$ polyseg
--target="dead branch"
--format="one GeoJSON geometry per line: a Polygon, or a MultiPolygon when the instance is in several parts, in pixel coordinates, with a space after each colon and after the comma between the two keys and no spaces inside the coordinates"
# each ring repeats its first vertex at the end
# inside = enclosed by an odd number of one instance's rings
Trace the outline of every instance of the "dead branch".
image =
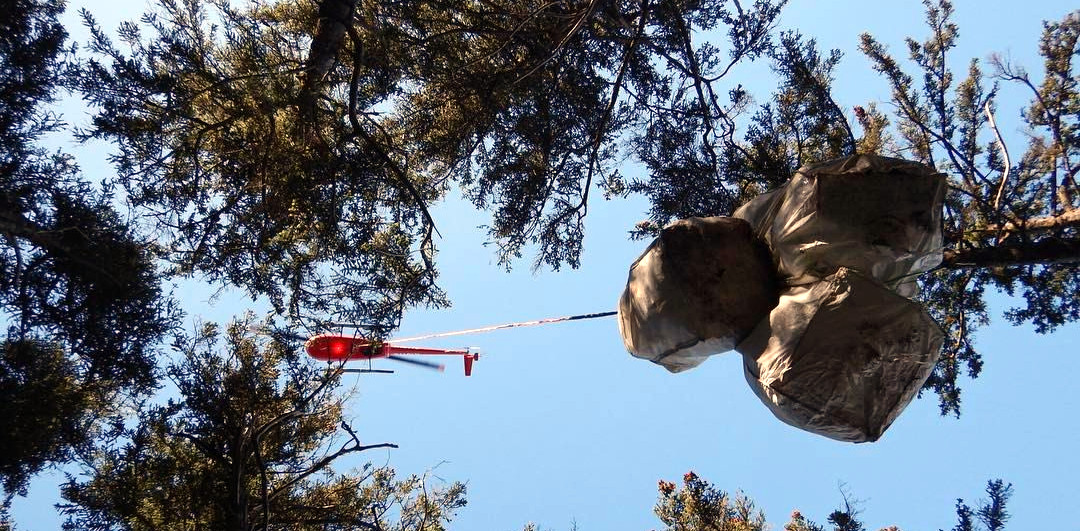
{"type": "Polygon", "coordinates": [[[992,112],[990,106],[990,102],[988,99],[984,104],[984,111],[988,120],[988,123],[995,136],[1004,158],[1004,167],[1000,183],[995,197],[994,204],[995,210],[999,209],[1000,199],[1010,171],[1011,163],[1008,151],[997,126],[992,112]]]}

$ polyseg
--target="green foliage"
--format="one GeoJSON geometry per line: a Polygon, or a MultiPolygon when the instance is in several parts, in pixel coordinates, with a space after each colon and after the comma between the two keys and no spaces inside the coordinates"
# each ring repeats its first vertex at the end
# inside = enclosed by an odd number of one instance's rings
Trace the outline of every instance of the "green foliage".
{"type": "MultiPolygon", "coordinates": [[[[759,531],[770,528],[760,510],[755,511],[752,500],[740,493],[733,502],[729,496],[691,471],[683,476],[683,484],[678,487],[673,483],[662,480],[658,483],[659,497],[654,511],[664,525],[665,531],[759,531]]],[[[956,506],[958,523],[951,531],[1002,531],[1009,517],[1006,506],[1012,491],[1011,485],[997,479],[988,481],[986,489],[989,499],[984,501],[974,510],[959,499],[956,506]]],[[[843,507],[835,510],[827,517],[828,527],[815,523],[797,510],[793,511],[788,522],[783,527],[783,531],[863,531],[867,529],[859,517],[858,502],[853,502],[842,488],[843,507]]],[[[888,526],[879,531],[900,531],[896,526],[888,526]]]]}
{"type": "MultiPolygon", "coordinates": [[[[992,120],[996,84],[988,90],[978,59],[968,62],[966,78],[956,84],[949,60],[960,31],[952,21],[953,7],[948,1],[925,1],[930,35],[924,42],[907,39],[908,56],[921,72],[921,84],[905,72],[881,43],[864,33],[861,48],[889,83],[897,110],[897,139],[888,139],[896,152],[936,166],[950,175],[945,218],[946,267],[923,280],[922,300],[947,333],[941,361],[925,387],[939,394],[942,413],[960,414],[960,391],[956,378],[964,372],[976,378],[983,363],[974,345],[976,329],[988,323],[983,296],[988,286],[1023,296],[1027,305],[1006,311],[1006,317],[1015,324],[1031,322],[1041,334],[1080,317],[1080,273],[1071,263],[1076,261],[1076,210],[1077,136],[1065,133],[1077,120],[1077,85],[1070,61],[1077,55],[1078,14],[1069,15],[1062,23],[1047,24],[1039,49],[1045,60],[1045,82],[1037,89],[1023,70],[993,58],[996,79],[1029,86],[1035,99],[1023,114],[1029,128],[1030,145],[1019,161],[1009,161],[992,120]]],[[[864,128],[880,138],[880,128],[868,121],[864,128]]]]}
{"type": "Polygon", "coordinates": [[[51,463],[67,460],[93,436],[92,421],[113,413],[122,397],[145,394],[155,386],[154,347],[171,326],[174,311],[161,290],[150,250],[139,241],[111,207],[109,198],[82,180],[70,155],[48,152],[38,144],[42,136],[63,128],[59,118],[46,110],[62,86],[67,68],[63,47],[66,33],[57,20],[63,6],[59,1],[25,0],[11,3],[0,14],[0,206],[0,320],[4,327],[4,374],[0,377],[5,423],[16,427],[0,453],[0,473],[6,494],[21,493],[29,476],[51,463]]]}
{"type": "Polygon", "coordinates": [[[508,264],[527,244],[539,244],[538,264],[577,266],[591,181],[602,173],[610,151],[610,133],[627,122],[626,112],[615,107],[621,89],[610,85],[613,71],[622,84],[630,61],[641,62],[642,5],[619,2],[560,3],[504,1],[474,3],[417,2],[398,13],[402,42],[420,44],[409,49],[410,72],[415,88],[408,91],[397,118],[411,152],[426,163],[430,179],[458,179],[466,195],[476,206],[494,211],[489,233],[498,244],[501,263],[508,264]]]}
{"type": "MultiPolygon", "coordinates": [[[[769,55],[773,48],[772,29],[785,2],[756,2],[752,9],[719,17],[728,27],[727,60],[717,43],[704,42],[696,45],[691,41],[692,28],[675,15],[666,14],[677,23],[656,53],[661,57],[654,61],[666,67],[638,80],[634,113],[640,117],[628,141],[633,154],[648,170],[647,178],[632,180],[627,187],[627,191],[644,195],[651,201],[648,232],[653,232],[674,218],[731,213],[740,203],[743,182],[728,176],[739,174],[739,167],[747,157],[737,144],[737,117],[746,111],[752,101],[751,95],[740,85],[730,81],[729,76],[739,62],[769,55]]],[[[753,160],[761,166],[769,163],[753,160]]]]}
{"type": "MultiPolygon", "coordinates": [[[[758,41],[757,55],[767,55],[772,61],[779,85],[777,91],[751,114],[741,137],[737,120],[752,107],[754,97],[738,85],[728,91],[730,102],[726,107],[710,108],[725,134],[716,136],[709,149],[711,164],[699,165],[699,172],[688,172],[669,148],[651,157],[637,150],[638,159],[652,169],[649,179],[633,182],[626,191],[646,195],[653,202],[648,221],[639,225],[634,234],[638,236],[651,235],[674,219],[696,216],[729,214],[746,201],[787,181],[802,164],[854,153],[857,143],[841,109],[831,96],[832,72],[842,56],[837,49],[822,54],[814,40],[793,32],[784,32],[776,44],[766,35],[758,41]]],[[[681,121],[681,138],[691,141],[708,138],[709,127],[681,121]]],[[[662,137],[658,131],[649,131],[636,141],[673,144],[662,137]]],[[[720,76],[702,80],[711,95],[720,89],[712,85],[721,80],[720,76]]],[[[713,95],[710,100],[715,104],[719,99],[713,95]]]]}
{"type": "Polygon", "coordinates": [[[773,97],[778,121],[773,126],[780,129],[774,134],[795,140],[789,148],[795,166],[799,167],[812,161],[826,160],[854,154],[855,141],[844,114],[831,97],[830,88],[833,81],[832,72],[843,56],[838,50],[832,50],[826,55],[821,54],[813,40],[806,40],[799,34],[789,32],[782,35],[780,45],[774,54],[774,68],[780,79],[780,89],[773,97]]]}
{"type": "Polygon", "coordinates": [[[677,489],[673,482],[659,481],[660,498],[653,511],[669,531],[763,531],[766,527],[763,512],[755,510],[752,501],[740,494],[733,500],[724,492],[718,490],[692,472],[687,472],[683,478],[683,485],[677,489]]]}
{"type": "Polygon", "coordinates": [[[5,282],[1,301],[14,322],[8,334],[20,338],[30,337],[36,332],[66,345],[85,378],[98,381],[110,381],[140,392],[150,391],[154,383],[154,346],[170,327],[171,307],[161,293],[159,278],[147,249],[133,237],[104,198],[96,199],[86,184],[78,184],[35,203],[22,218],[10,249],[16,260],[8,262],[11,282],[5,282]]]}
{"type": "Polygon", "coordinates": [[[125,53],[83,12],[92,33],[93,58],[85,62],[78,79],[81,92],[98,111],[92,128],[83,136],[116,141],[118,180],[148,231],[161,238],[172,273],[239,285],[253,296],[267,296],[277,312],[296,318],[326,319],[326,315],[370,323],[376,335],[387,333],[408,305],[444,303],[434,283],[432,225],[425,203],[443,195],[443,187],[418,175],[397,145],[392,127],[379,119],[379,110],[400,93],[402,60],[384,22],[350,27],[349,37],[334,54],[334,66],[317,82],[307,80],[306,56],[318,21],[312,2],[285,2],[236,8],[225,2],[161,1],[158,12],[144,17],[144,25],[126,24],[118,31],[125,53]]]}
{"type": "Polygon", "coordinates": [[[529,246],[536,246],[536,266],[578,266],[584,222],[593,186],[610,195],[621,195],[631,187],[670,205],[704,206],[719,200],[733,202],[732,193],[716,188],[713,176],[722,163],[718,146],[735,133],[730,116],[745,104],[745,93],[733,92],[730,107],[715,88],[737,63],[755,58],[769,49],[770,31],[784,2],[760,1],[745,9],[737,4],[735,12],[724,2],[653,2],[646,0],[610,2],[412,2],[403,7],[385,6],[400,33],[395,36],[407,49],[410,82],[395,118],[409,151],[425,162],[430,180],[457,180],[472,203],[493,213],[489,234],[499,248],[499,262],[507,266],[529,246]],[[651,178],[627,183],[615,168],[620,161],[623,142],[649,170],[651,178]],[[714,42],[692,42],[698,32],[726,33],[726,47],[714,42]]]}
{"type": "Polygon", "coordinates": [[[744,140],[729,150],[733,159],[724,178],[742,189],[741,203],[751,199],[759,193],[776,188],[789,180],[798,168],[808,163],[854,154],[856,141],[842,111],[831,96],[832,73],[842,56],[838,49],[823,55],[817,48],[816,41],[788,31],[781,36],[780,45],[772,51],[773,68],[779,79],[778,91],[751,118],[744,140]]]}
{"type": "Polygon", "coordinates": [[[147,406],[117,444],[99,451],[87,464],[84,481],[72,477],[63,490],[67,529],[364,529],[439,530],[464,502],[464,486],[457,484],[432,490],[418,476],[398,480],[391,469],[366,467],[343,473],[331,468],[337,458],[390,444],[363,445],[342,415],[343,397],[334,392],[340,373],[318,369],[296,355],[297,346],[253,335],[251,318],[230,324],[221,347],[216,326],[207,325],[193,338],[178,341],[181,357],[167,372],[180,397],[160,406],[147,406]]]}
{"type": "Polygon", "coordinates": [[[0,419],[4,419],[4,435],[0,442],[0,485],[9,496],[15,494],[25,495],[25,487],[30,477],[50,464],[69,461],[75,449],[86,447],[93,435],[88,417],[94,409],[91,393],[80,381],[78,374],[63,351],[47,343],[31,341],[3,341],[0,347],[0,419]]]}
{"type": "Polygon", "coordinates": [[[978,508],[974,510],[964,503],[963,499],[958,499],[956,503],[957,525],[953,527],[953,531],[974,531],[978,530],[993,531],[1001,531],[1004,527],[1010,516],[1006,510],[1006,505],[1012,493],[1012,484],[1006,484],[1000,479],[988,481],[986,491],[989,498],[980,502],[978,508]]]}

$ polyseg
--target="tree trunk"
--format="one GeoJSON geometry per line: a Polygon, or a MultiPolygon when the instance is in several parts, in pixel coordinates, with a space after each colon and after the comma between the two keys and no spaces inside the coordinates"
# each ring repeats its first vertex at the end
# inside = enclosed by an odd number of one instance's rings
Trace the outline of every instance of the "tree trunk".
{"type": "Polygon", "coordinates": [[[1048,237],[1038,241],[1027,243],[1007,244],[999,246],[972,249],[948,250],[944,251],[944,259],[941,267],[955,269],[960,268],[1012,266],[1016,265],[1035,264],[1080,263],[1080,239],[1048,237]]]}
{"type": "Polygon", "coordinates": [[[353,18],[357,0],[320,0],[318,9],[319,21],[310,46],[301,94],[301,98],[305,106],[314,106],[318,89],[320,85],[333,66],[353,18]]]}

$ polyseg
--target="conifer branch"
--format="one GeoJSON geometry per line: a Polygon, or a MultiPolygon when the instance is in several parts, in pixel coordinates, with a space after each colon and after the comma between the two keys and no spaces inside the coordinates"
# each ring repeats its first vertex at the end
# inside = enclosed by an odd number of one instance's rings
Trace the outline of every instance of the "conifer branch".
{"type": "Polygon", "coordinates": [[[999,267],[1021,265],[1039,265],[1073,263],[1080,263],[1080,238],[1062,238],[1050,237],[1037,241],[1028,243],[1006,244],[995,246],[955,250],[949,249],[944,252],[944,258],[940,267],[950,269],[999,267]]]}

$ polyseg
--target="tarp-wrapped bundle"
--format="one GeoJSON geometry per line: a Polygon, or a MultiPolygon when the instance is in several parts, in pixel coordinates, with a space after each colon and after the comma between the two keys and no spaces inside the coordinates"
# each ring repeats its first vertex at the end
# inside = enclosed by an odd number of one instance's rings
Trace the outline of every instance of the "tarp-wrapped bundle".
{"type": "Polygon", "coordinates": [[[787,290],[770,314],[737,349],[743,354],[746,378],[752,389],[778,418],[794,426],[835,439],[853,442],[876,441],[913,398],[933,370],[943,339],[942,331],[921,306],[846,268],[821,281],[787,290]]]}
{"type": "Polygon", "coordinates": [[[723,217],[682,219],[666,227],[631,267],[627,284],[619,302],[618,322],[626,349],[635,356],[658,363],[674,373],[697,366],[710,355],[731,350],[751,332],[776,304],[778,295],[771,259],[765,246],[754,238],[749,224],[739,219],[723,217]]]}
{"type": "Polygon", "coordinates": [[[659,363],[675,373],[699,365],[707,356],[736,347],[743,356],[745,377],[756,394],[778,418],[794,426],[838,440],[860,442],[877,440],[918,392],[934,368],[944,336],[938,326],[919,304],[908,299],[916,294],[916,278],[942,261],[941,220],[946,178],[925,164],[862,154],[802,168],[785,186],[755,198],[736,211],[733,218],[693,218],[669,225],[630,269],[630,279],[619,303],[619,322],[625,345],[633,355],[659,363]],[[783,287],[778,298],[773,278],[783,287]]]}
{"type": "Polygon", "coordinates": [[[824,278],[843,266],[865,274],[908,297],[915,294],[914,278],[936,266],[942,261],[941,207],[945,190],[945,176],[929,166],[899,159],[865,155],[859,155],[803,167],[784,187],[754,199],[735,212],[734,216],[748,220],[770,247],[782,279],[788,285],[802,285],[824,278]]]}

